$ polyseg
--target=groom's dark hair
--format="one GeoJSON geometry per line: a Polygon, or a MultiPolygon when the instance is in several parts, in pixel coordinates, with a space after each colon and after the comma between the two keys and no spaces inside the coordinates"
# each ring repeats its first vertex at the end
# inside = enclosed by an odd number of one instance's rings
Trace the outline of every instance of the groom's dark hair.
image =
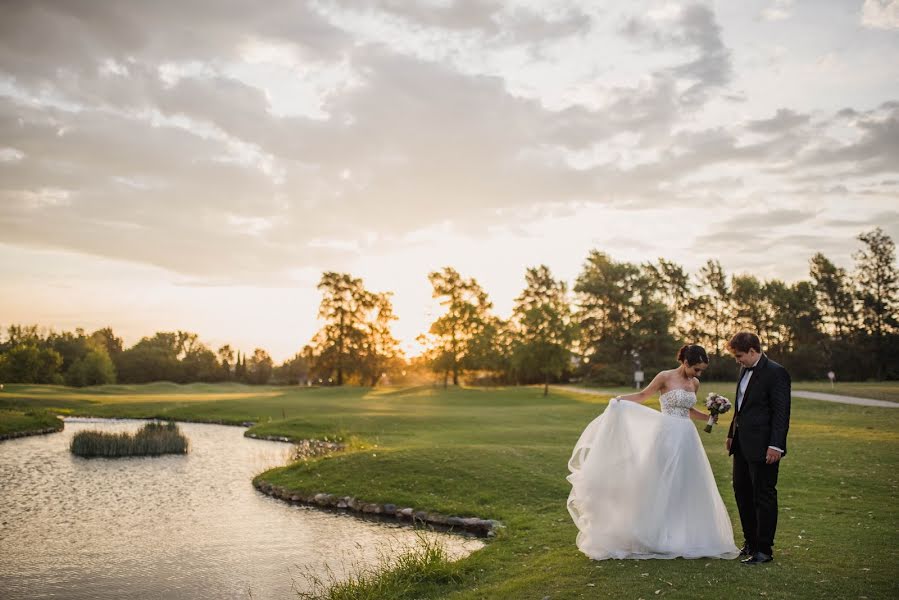
{"type": "Polygon", "coordinates": [[[754,349],[761,354],[761,345],[760,338],[755,334],[747,331],[743,331],[734,335],[728,343],[728,347],[731,352],[740,352],[747,353],[750,349],[754,349]]]}

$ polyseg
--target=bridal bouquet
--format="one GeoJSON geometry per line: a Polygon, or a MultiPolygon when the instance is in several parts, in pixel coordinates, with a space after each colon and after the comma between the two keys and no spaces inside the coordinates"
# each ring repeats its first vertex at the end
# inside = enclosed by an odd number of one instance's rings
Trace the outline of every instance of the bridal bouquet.
{"type": "Polygon", "coordinates": [[[732,407],[730,401],[725,397],[712,392],[707,395],[705,403],[711,414],[704,431],[708,433],[712,431],[712,427],[718,415],[728,412],[732,407]]]}

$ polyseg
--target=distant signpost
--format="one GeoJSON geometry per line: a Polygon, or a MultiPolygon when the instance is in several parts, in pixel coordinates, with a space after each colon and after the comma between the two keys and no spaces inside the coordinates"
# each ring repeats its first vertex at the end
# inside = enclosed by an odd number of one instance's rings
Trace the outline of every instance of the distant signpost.
{"type": "Polygon", "coordinates": [[[644,372],[641,370],[635,370],[634,375],[635,389],[639,389],[642,384],[644,380],[644,372]]]}

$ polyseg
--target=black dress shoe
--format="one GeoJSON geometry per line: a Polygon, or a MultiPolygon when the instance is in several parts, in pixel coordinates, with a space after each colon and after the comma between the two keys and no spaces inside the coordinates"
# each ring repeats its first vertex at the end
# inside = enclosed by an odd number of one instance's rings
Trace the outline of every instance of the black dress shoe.
{"type": "Polygon", "coordinates": [[[748,543],[744,543],[743,547],[740,549],[739,556],[744,557],[748,557],[753,555],[754,553],[751,549],[748,543]]]}
{"type": "Polygon", "coordinates": [[[752,565],[765,563],[773,561],[773,556],[771,555],[760,552],[755,552],[749,557],[740,561],[745,565],[752,565]]]}

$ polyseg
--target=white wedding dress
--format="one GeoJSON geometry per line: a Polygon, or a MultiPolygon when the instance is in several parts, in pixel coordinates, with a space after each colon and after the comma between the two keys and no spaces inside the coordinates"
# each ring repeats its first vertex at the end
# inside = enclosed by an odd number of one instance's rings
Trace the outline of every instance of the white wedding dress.
{"type": "Polygon", "coordinates": [[[732,525],[716,485],[709,462],[696,429],[689,417],[689,410],[696,402],[696,393],[678,388],[660,396],[661,412],[630,401],[612,400],[604,412],[587,426],[576,445],[569,463],[571,490],[567,507],[578,529],[577,547],[591,559],[712,558],[734,558],[740,554],[734,543],[732,525]]]}

